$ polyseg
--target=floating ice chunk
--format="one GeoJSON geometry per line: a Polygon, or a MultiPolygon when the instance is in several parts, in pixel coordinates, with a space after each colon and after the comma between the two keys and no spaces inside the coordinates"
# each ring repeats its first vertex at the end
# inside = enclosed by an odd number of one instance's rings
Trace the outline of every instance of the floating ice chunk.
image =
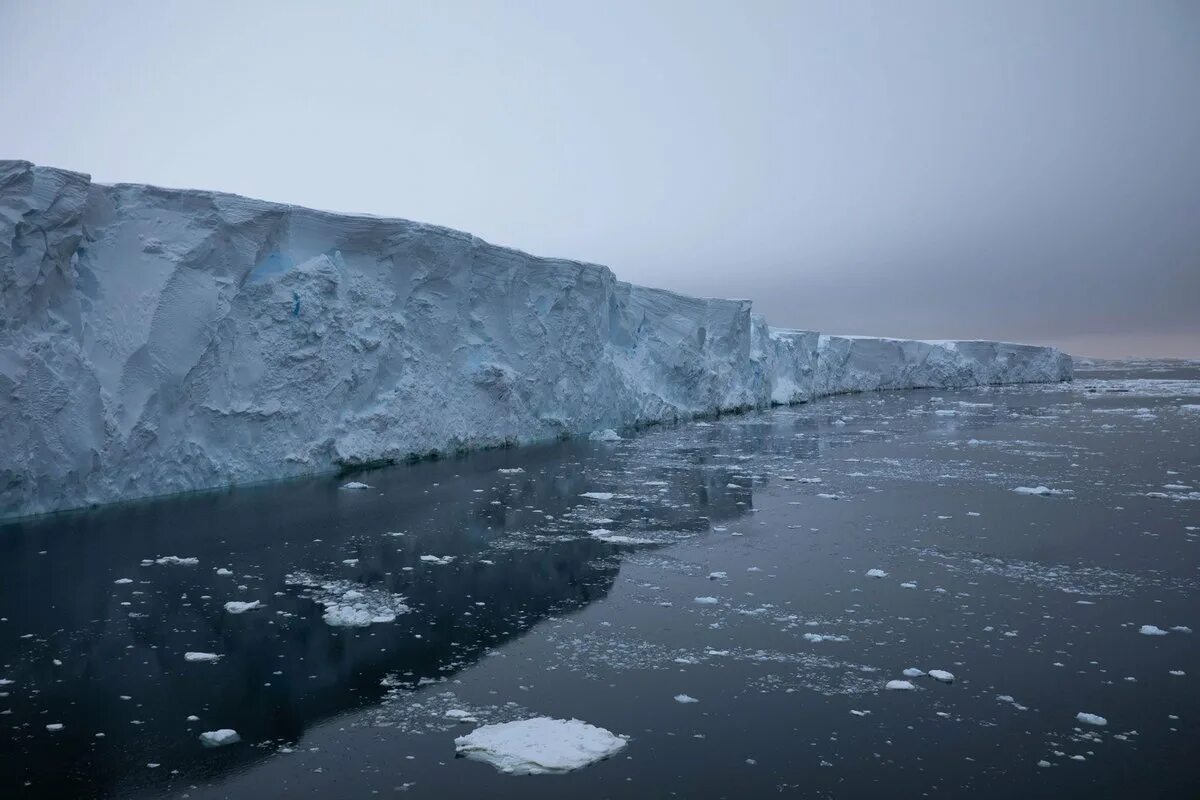
{"type": "Polygon", "coordinates": [[[199,737],[202,744],[207,747],[218,747],[235,743],[240,741],[240,736],[234,729],[219,729],[214,731],[208,731],[201,733],[199,737]]]}
{"type": "Polygon", "coordinates": [[[1086,712],[1080,712],[1076,714],[1076,719],[1081,722],[1089,725],[1098,726],[1106,726],[1108,723],[1107,719],[1098,715],[1086,712]]]}
{"type": "Polygon", "coordinates": [[[908,691],[915,690],[915,685],[911,682],[907,680],[890,680],[885,684],[885,689],[890,690],[897,690],[908,691]]]}
{"type": "Polygon", "coordinates": [[[614,496],[614,494],[609,492],[586,492],[579,496],[599,501],[604,501],[611,500],[614,496]]]}
{"type": "Polygon", "coordinates": [[[420,561],[438,565],[446,565],[450,563],[454,560],[453,556],[422,555],[420,557],[420,561]]]}
{"type": "Polygon", "coordinates": [[[324,606],[323,620],[326,624],[336,627],[366,627],[372,624],[393,622],[399,614],[407,613],[410,609],[405,603],[405,598],[382,589],[340,579],[323,579],[305,572],[287,574],[284,581],[289,585],[307,588],[306,597],[324,606]]]}
{"type": "Polygon", "coordinates": [[[720,601],[715,597],[709,596],[703,596],[699,597],[695,597],[694,600],[695,603],[704,605],[709,604],[716,604],[720,601]]]}
{"type": "Polygon", "coordinates": [[[46,730],[50,732],[58,732],[63,730],[64,726],[62,723],[52,723],[45,726],[46,730]]]}
{"type": "Polygon", "coordinates": [[[605,429],[591,432],[588,436],[589,440],[603,442],[614,442],[623,440],[621,436],[611,429],[605,429]]]}
{"type": "Polygon", "coordinates": [[[933,669],[928,671],[929,676],[940,682],[947,683],[952,683],[955,678],[953,674],[947,671],[937,669],[933,669]]]}
{"type": "Polygon", "coordinates": [[[518,467],[513,468],[499,468],[497,471],[502,474],[521,474],[525,472],[524,468],[518,467]]]}
{"type": "Polygon", "coordinates": [[[169,565],[192,566],[199,564],[199,559],[195,557],[164,556],[159,558],[154,559],[154,563],[160,565],[169,565]]]}
{"type": "Polygon", "coordinates": [[[455,739],[456,750],[467,757],[487,763],[506,774],[557,774],[579,769],[613,755],[626,746],[626,741],[606,730],[575,719],[567,720],[539,717],[519,721],[483,726],[466,735],[455,739]]]}
{"type": "Polygon", "coordinates": [[[351,481],[341,486],[341,489],[348,490],[363,490],[372,488],[371,486],[365,483],[356,481],[351,481]]]}
{"type": "Polygon", "coordinates": [[[728,578],[727,572],[723,571],[714,571],[709,574],[708,577],[711,580],[722,580],[728,578]]]}
{"type": "Polygon", "coordinates": [[[471,712],[460,709],[449,709],[443,716],[448,719],[452,719],[461,723],[474,723],[478,721],[476,717],[471,712]]]}
{"type": "Polygon", "coordinates": [[[250,610],[260,609],[262,605],[260,601],[252,601],[248,602],[238,601],[229,601],[224,604],[225,609],[228,613],[235,614],[240,614],[250,610]]]}
{"type": "Polygon", "coordinates": [[[1145,624],[1141,626],[1139,630],[1139,634],[1155,636],[1167,635],[1168,631],[1161,629],[1154,625],[1145,624]]]}
{"type": "Polygon", "coordinates": [[[1172,626],[1170,630],[1176,632],[1182,633],[1189,634],[1193,632],[1191,628],[1186,626],[1178,625],[1176,626],[1172,626]]]}
{"type": "Polygon", "coordinates": [[[1049,488],[1045,486],[1040,485],[1035,487],[1030,487],[1020,486],[1013,489],[1012,491],[1018,494],[1040,496],[1052,496],[1065,494],[1064,490],[1057,490],[1049,488]]]}
{"type": "Polygon", "coordinates": [[[840,496],[838,494],[828,493],[818,493],[816,496],[823,499],[836,500],[840,499],[840,496]]]}
{"type": "Polygon", "coordinates": [[[222,658],[222,655],[206,652],[199,652],[189,651],[184,654],[185,661],[190,662],[215,662],[222,658]]]}
{"type": "Polygon", "coordinates": [[[687,704],[698,703],[699,700],[686,694],[679,694],[673,697],[675,701],[681,704],[687,704]]]}
{"type": "Polygon", "coordinates": [[[853,715],[860,717],[864,717],[872,713],[868,710],[857,710],[851,709],[850,712],[853,715]]]}
{"type": "Polygon", "coordinates": [[[1185,676],[1186,672],[1183,670],[1169,670],[1169,674],[1173,676],[1180,677],[1185,676]]]}
{"type": "Polygon", "coordinates": [[[867,577],[878,578],[884,578],[888,576],[888,572],[875,568],[867,570],[866,575],[867,577]]]}
{"type": "Polygon", "coordinates": [[[806,633],[802,635],[804,639],[810,642],[817,643],[829,641],[836,642],[844,642],[849,640],[849,637],[844,635],[828,634],[806,633]]]}
{"type": "Polygon", "coordinates": [[[899,585],[903,588],[916,589],[918,585],[914,582],[904,582],[899,585]]]}
{"type": "Polygon", "coordinates": [[[920,669],[914,667],[910,667],[903,670],[902,674],[907,677],[911,678],[922,677],[926,675],[926,672],[920,669]]]}
{"type": "Polygon", "coordinates": [[[626,535],[618,534],[606,529],[601,528],[589,531],[589,535],[596,539],[607,543],[616,544],[638,545],[641,544],[654,544],[654,540],[643,538],[633,537],[626,535]]]}
{"type": "Polygon", "coordinates": [[[114,583],[119,585],[124,584],[129,584],[133,582],[133,580],[129,578],[122,578],[114,580],[114,583]]]}
{"type": "Polygon", "coordinates": [[[220,576],[229,576],[233,575],[233,572],[226,568],[222,567],[215,570],[216,574],[220,576]]]}

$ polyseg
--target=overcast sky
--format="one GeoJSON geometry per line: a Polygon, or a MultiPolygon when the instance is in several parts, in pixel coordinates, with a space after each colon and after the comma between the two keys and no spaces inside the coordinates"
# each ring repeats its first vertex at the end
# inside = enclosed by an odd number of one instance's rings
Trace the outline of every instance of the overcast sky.
{"type": "Polygon", "coordinates": [[[0,156],[87,171],[96,179],[216,189],[328,209],[405,217],[467,230],[497,244],[609,265],[622,279],[692,293],[750,299],[775,324],[837,332],[925,337],[984,337],[1059,344],[1078,354],[1200,356],[1200,3],[1193,0],[1036,0],[1032,2],[555,2],[63,2],[0,0],[0,156]]]}

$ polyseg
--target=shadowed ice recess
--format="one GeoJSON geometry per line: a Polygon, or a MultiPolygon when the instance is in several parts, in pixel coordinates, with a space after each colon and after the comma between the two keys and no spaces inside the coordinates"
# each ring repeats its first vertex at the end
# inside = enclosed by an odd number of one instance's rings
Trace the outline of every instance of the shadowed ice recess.
{"type": "Polygon", "coordinates": [[[408,221],[334,214],[211,192],[95,183],[80,173],[3,160],[0,173],[0,518],[396,461],[425,455],[548,440],[864,390],[1069,380],[1071,359],[1051,348],[979,341],[931,342],[836,336],[769,328],[746,301],[692,298],[618,281],[606,267],[537,257],[488,244],[468,234],[408,221]]]}

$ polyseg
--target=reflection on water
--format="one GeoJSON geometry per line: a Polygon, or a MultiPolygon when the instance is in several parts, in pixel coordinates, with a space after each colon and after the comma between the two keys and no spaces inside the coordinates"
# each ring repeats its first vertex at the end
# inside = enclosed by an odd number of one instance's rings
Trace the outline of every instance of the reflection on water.
{"type": "Polygon", "coordinates": [[[0,608],[6,616],[0,641],[5,717],[11,730],[0,765],[0,787],[21,787],[32,796],[126,796],[131,791],[207,779],[296,741],[313,722],[380,700],[385,674],[416,683],[444,678],[547,616],[577,609],[608,593],[619,567],[616,548],[586,535],[588,530],[633,520],[645,531],[687,535],[748,510],[751,489],[729,485],[732,465],[716,456],[711,445],[682,444],[661,467],[672,472],[669,487],[648,480],[644,496],[619,498],[594,512],[580,494],[607,488],[602,481],[638,471],[634,450],[593,443],[566,443],[550,447],[494,452],[359,475],[372,489],[348,491],[332,478],[191,496],[15,523],[0,527],[0,608]],[[323,608],[284,579],[297,569],[403,595],[412,612],[366,628],[331,627],[322,621],[323,608]],[[197,746],[200,731],[232,727],[254,746],[207,752],[197,746]],[[261,601],[263,608],[233,615],[223,610],[226,601],[261,601]],[[188,663],[188,651],[218,653],[216,663],[188,663]],[[196,565],[146,563],[165,556],[199,559],[196,565]],[[421,555],[453,556],[449,564],[422,562],[421,555]],[[500,472],[511,463],[523,472],[500,472]]]}

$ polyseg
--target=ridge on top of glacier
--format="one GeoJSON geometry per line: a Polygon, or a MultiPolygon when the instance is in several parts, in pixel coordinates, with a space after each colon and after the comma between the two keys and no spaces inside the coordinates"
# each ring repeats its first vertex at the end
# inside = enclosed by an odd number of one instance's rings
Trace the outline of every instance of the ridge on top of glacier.
{"type": "Polygon", "coordinates": [[[841,336],[772,328],[743,300],[701,299],[619,281],[606,266],[534,256],[444,227],[367,215],[338,214],[209,191],[167,189],[137,184],[98,185],[83,173],[0,160],[0,518],[394,461],[432,453],[552,439],[860,390],[942,387],[1070,379],[1071,359],[1053,348],[984,341],[941,342],[841,336]]]}

